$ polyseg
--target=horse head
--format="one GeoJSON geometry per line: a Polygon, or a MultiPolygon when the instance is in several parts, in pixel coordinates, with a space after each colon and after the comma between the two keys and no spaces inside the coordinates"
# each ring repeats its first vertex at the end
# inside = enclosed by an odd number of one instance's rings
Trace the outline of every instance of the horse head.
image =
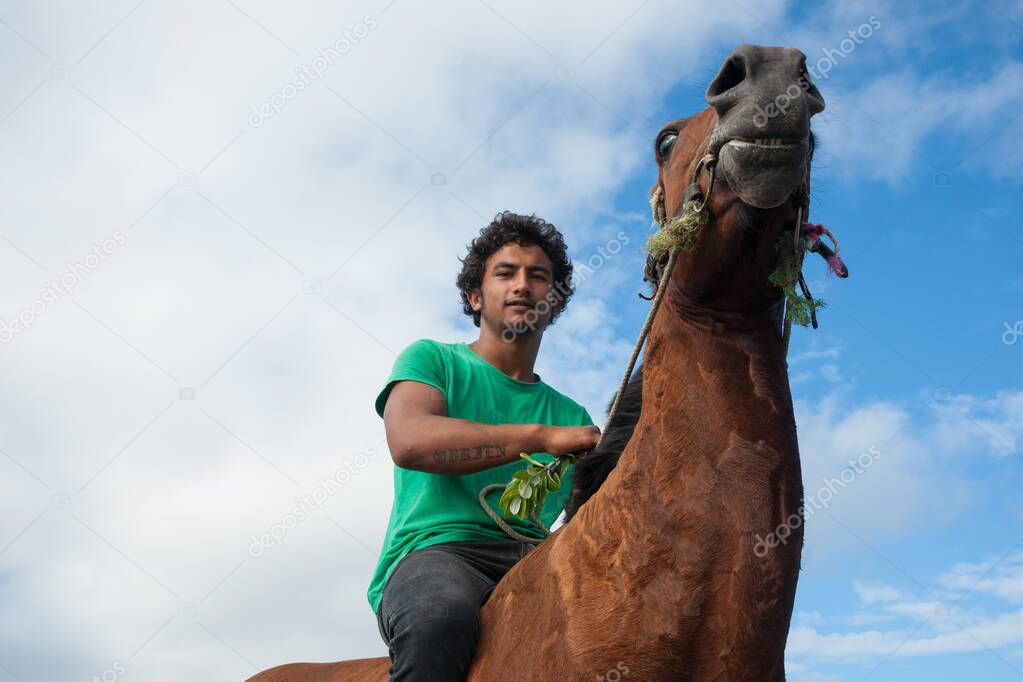
{"type": "MultiPolygon", "coordinates": [[[[814,142],[809,119],[824,109],[825,102],[807,73],[804,54],[795,48],[740,45],[726,60],[706,91],[707,108],[694,116],[669,122],[656,136],[654,148],[659,175],[651,193],[655,219],[663,226],[684,218],[687,209],[701,208],[699,225],[688,224],[688,243],[679,253],[671,277],[672,292],[685,306],[728,313],[747,313],[776,308],[784,294],[768,279],[779,263],[778,242],[784,230],[792,228],[806,216],[810,165],[814,142]]],[[[655,281],[666,261],[666,254],[649,260],[646,279],[655,281]]]]}
{"type": "MultiPolygon", "coordinates": [[[[651,205],[661,233],[673,233],[671,244],[683,243],[670,274],[671,308],[685,316],[731,322],[765,316],[778,330],[781,344],[781,302],[787,295],[789,303],[802,303],[793,292],[804,245],[826,257],[841,277],[848,273],[829,248],[818,241],[822,227],[805,225],[814,141],[809,119],[824,109],[824,100],[807,73],[804,53],[794,48],[740,45],[726,60],[706,91],[707,108],[694,116],[669,122],[658,132],[653,146],[659,174],[651,192],[651,205]],[[778,282],[779,263],[786,254],[796,269],[787,271],[786,291],[778,282]],[[672,225],[681,225],[681,231],[672,232],[672,225]],[[794,235],[797,221],[802,229],[794,235]]],[[[568,521],[605,482],[632,436],[642,411],[643,370],[641,366],[607,408],[617,407],[599,446],[575,464],[572,495],[565,509],[568,521]]],[[[657,284],[669,259],[667,249],[651,250],[644,279],[657,284]]]]}

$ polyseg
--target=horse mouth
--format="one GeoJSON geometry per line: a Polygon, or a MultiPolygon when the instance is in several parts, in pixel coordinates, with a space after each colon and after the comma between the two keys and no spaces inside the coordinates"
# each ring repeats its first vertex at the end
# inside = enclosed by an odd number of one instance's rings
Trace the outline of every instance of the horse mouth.
{"type": "Polygon", "coordinates": [[[786,140],[782,138],[763,138],[751,139],[735,138],[725,143],[738,148],[771,148],[778,149],[782,151],[801,149],[806,145],[806,140],[786,140]]]}
{"type": "Polygon", "coordinates": [[[724,143],[719,151],[719,168],[733,190],[743,202],[752,206],[765,209],[779,206],[788,198],[805,177],[809,142],[808,137],[797,140],[778,138],[731,139],[724,143]]]}

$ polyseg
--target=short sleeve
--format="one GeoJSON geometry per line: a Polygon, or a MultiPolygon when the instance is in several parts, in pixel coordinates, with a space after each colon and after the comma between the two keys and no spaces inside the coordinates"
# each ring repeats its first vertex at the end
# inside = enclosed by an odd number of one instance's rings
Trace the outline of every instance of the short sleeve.
{"type": "Polygon", "coordinates": [[[585,426],[594,425],[594,423],[590,415],[587,410],[583,407],[582,414],[582,418],[581,425],[585,426]]]}
{"type": "Polygon", "coordinates": [[[398,355],[385,385],[376,398],[375,407],[377,414],[382,417],[388,395],[396,382],[406,380],[413,380],[430,385],[447,395],[447,375],[444,352],[439,343],[428,339],[420,339],[410,345],[398,355]]]}

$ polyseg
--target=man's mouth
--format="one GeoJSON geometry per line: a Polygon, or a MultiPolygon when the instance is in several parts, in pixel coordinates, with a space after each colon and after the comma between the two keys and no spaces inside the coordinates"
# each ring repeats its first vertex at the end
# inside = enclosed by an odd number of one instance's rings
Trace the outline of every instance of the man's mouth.
{"type": "Polygon", "coordinates": [[[531,309],[535,306],[531,302],[527,301],[519,300],[507,302],[506,307],[526,309],[531,309]]]}

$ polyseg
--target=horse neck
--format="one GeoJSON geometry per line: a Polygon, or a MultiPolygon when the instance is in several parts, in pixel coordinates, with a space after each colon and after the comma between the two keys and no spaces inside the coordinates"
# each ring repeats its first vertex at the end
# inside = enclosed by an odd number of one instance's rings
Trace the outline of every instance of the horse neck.
{"type": "MultiPolygon", "coordinates": [[[[717,476],[725,468],[749,480],[762,479],[755,470],[772,470],[771,480],[800,481],[798,449],[784,349],[779,332],[777,310],[754,314],[713,312],[690,305],[674,286],[670,287],[653,324],[645,352],[642,412],[634,434],[619,462],[615,483],[631,496],[644,489],[664,506],[687,503],[683,498],[694,482],[717,476]]],[[[801,483],[783,491],[761,490],[767,496],[784,495],[784,507],[802,496],[801,483]]]]}

